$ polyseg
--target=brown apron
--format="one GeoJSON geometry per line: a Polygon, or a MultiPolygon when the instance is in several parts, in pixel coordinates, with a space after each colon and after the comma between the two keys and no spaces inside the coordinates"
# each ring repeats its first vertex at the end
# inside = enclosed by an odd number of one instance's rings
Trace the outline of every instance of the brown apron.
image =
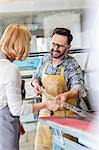
{"type": "MultiPolygon", "coordinates": [[[[47,92],[42,93],[42,99],[43,103],[45,101],[49,101],[47,100],[53,101],[53,99],[51,98],[54,96],[55,96],[68,90],[66,82],[64,78],[64,69],[65,68],[61,67],[60,74],[58,75],[49,75],[45,74],[45,71],[48,65],[47,62],[42,72],[42,85],[46,91],[47,92]],[[47,95],[51,95],[53,96],[49,96],[47,95]]],[[[35,150],[52,150],[52,138],[51,129],[47,126],[43,124],[39,123],[38,123],[36,136],[35,145],[35,150]]],[[[63,116],[65,117],[71,114],[72,112],[68,110],[64,109],[57,111],[52,115],[59,116],[63,116]]],[[[39,117],[50,116],[51,116],[51,111],[47,110],[48,109],[44,109],[40,111],[39,117]]],[[[75,99],[71,99],[70,101],[69,99],[69,103],[74,104],[72,105],[76,105],[77,101],[75,99]]]]}

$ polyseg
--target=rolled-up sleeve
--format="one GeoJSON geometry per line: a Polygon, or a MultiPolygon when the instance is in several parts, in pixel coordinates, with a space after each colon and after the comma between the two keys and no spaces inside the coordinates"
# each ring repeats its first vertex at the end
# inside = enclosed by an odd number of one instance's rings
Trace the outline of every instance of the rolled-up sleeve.
{"type": "Polygon", "coordinates": [[[76,61],[77,60],[72,59],[71,63],[69,65],[67,71],[68,69],[68,85],[69,89],[73,89],[73,88],[77,90],[79,93],[79,98],[87,97],[86,96],[86,91],[84,79],[83,73],[80,66],[79,65],[76,61]]]}
{"type": "Polygon", "coordinates": [[[40,61],[40,62],[37,68],[34,72],[34,74],[33,74],[31,82],[35,79],[39,79],[37,80],[41,81],[42,72],[43,64],[43,57],[40,61]]]}

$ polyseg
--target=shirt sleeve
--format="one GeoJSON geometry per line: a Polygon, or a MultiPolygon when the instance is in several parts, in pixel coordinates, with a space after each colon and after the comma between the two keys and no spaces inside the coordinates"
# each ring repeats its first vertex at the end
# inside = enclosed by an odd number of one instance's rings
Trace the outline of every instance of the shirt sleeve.
{"type": "Polygon", "coordinates": [[[73,88],[77,90],[79,93],[79,98],[86,97],[86,91],[85,87],[84,78],[81,68],[75,59],[72,59],[71,63],[69,65],[67,71],[68,69],[67,73],[68,71],[68,85],[69,89],[73,89],[73,88]]]}
{"type": "Polygon", "coordinates": [[[31,82],[35,79],[39,79],[37,80],[41,81],[42,73],[42,69],[44,65],[44,59],[43,57],[40,61],[40,62],[37,68],[34,72],[34,73],[32,77],[32,81],[31,82]]]}
{"type": "Polygon", "coordinates": [[[25,103],[24,104],[22,100],[21,89],[21,78],[19,70],[17,67],[11,67],[13,66],[9,67],[10,68],[6,70],[6,74],[7,74],[5,77],[5,85],[6,89],[5,87],[6,93],[8,106],[13,116],[20,116],[20,115],[32,113],[32,104],[25,103]]]}

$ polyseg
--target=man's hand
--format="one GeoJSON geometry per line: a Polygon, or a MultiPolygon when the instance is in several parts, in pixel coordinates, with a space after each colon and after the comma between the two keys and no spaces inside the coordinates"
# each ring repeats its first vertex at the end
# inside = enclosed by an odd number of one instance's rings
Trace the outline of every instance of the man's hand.
{"type": "Polygon", "coordinates": [[[78,91],[75,89],[71,89],[71,90],[60,94],[55,97],[55,99],[59,104],[60,102],[60,107],[61,109],[64,105],[66,101],[67,102],[71,99],[76,99],[78,96],[78,91]]]}
{"type": "Polygon", "coordinates": [[[55,97],[55,100],[58,102],[66,102],[71,99],[76,99],[78,96],[78,91],[75,89],[71,89],[71,90],[60,94],[55,97]]]}
{"type": "Polygon", "coordinates": [[[37,95],[35,96],[38,96],[42,94],[42,89],[41,91],[42,85],[41,87],[42,84],[40,83],[42,82],[37,79],[36,79],[32,81],[31,84],[33,86],[35,94],[37,95]]]}
{"type": "Polygon", "coordinates": [[[56,96],[55,99],[56,101],[61,103],[69,101],[68,100],[68,92],[64,92],[66,93],[62,93],[56,96]]]}
{"type": "Polygon", "coordinates": [[[66,101],[67,103],[68,97],[68,93],[66,92],[64,93],[62,93],[56,96],[55,99],[57,102],[58,104],[59,102],[59,107],[60,105],[59,109],[62,109],[65,103],[66,101]]]}
{"type": "Polygon", "coordinates": [[[38,83],[37,82],[34,86],[34,91],[37,97],[38,96],[42,94],[42,86],[38,83]]]}

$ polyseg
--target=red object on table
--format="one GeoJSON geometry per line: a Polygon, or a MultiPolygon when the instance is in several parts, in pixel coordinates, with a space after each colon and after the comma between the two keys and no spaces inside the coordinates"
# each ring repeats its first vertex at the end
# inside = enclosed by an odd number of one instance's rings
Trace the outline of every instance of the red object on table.
{"type": "Polygon", "coordinates": [[[56,116],[52,116],[50,117],[40,117],[40,119],[51,121],[51,122],[56,123],[60,125],[67,126],[78,129],[81,129],[79,130],[90,132],[89,128],[90,126],[91,124],[92,126],[92,122],[87,121],[74,118],[67,118],[56,116]]]}

